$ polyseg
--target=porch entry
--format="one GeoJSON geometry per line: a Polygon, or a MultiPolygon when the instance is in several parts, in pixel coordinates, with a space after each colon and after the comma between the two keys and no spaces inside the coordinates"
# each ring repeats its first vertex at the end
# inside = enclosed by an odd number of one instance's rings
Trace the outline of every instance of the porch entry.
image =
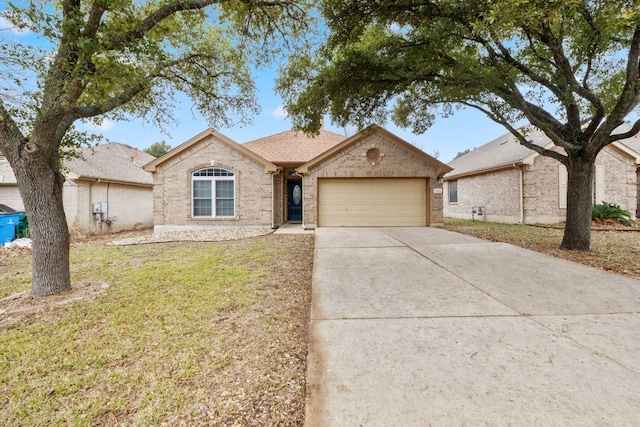
{"type": "Polygon", "coordinates": [[[302,222],[302,180],[287,180],[287,193],[288,215],[288,222],[302,222]]]}

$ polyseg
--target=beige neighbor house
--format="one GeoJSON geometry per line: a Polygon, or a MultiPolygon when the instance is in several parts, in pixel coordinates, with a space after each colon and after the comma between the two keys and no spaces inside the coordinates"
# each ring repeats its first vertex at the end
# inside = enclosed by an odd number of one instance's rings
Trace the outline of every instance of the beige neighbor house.
{"type": "Polygon", "coordinates": [[[298,223],[309,230],[319,226],[426,226],[442,223],[442,176],[451,168],[380,127],[373,125],[353,136],[347,137],[323,130],[313,139],[292,130],[240,145],[214,130],[204,131],[144,167],[154,175],[154,232],[243,226],[276,228],[285,223],[298,223]]]}
{"type": "MultiPolygon", "coordinates": [[[[454,169],[445,175],[444,217],[508,223],[556,223],[564,221],[566,217],[567,185],[567,172],[565,167],[555,160],[541,155],[523,146],[510,134],[506,134],[451,161],[448,165],[454,169]]],[[[616,142],[606,147],[597,157],[594,181],[593,203],[609,202],[617,204],[635,216],[640,210],[639,200],[640,176],[640,144],[636,137],[616,142]]],[[[532,128],[528,135],[529,139],[538,145],[549,148],[554,146],[542,131],[532,128]]]]}
{"type": "MultiPolygon", "coordinates": [[[[143,170],[142,166],[156,158],[134,148],[118,143],[109,143],[96,146],[92,149],[82,149],[83,159],[78,158],[66,160],[64,164],[66,180],[63,189],[63,202],[68,225],[71,232],[80,233],[107,232],[148,228],[153,227],[153,179],[150,173],[143,170]]],[[[22,212],[24,207],[13,172],[6,159],[0,158],[0,203],[22,212]]]]}

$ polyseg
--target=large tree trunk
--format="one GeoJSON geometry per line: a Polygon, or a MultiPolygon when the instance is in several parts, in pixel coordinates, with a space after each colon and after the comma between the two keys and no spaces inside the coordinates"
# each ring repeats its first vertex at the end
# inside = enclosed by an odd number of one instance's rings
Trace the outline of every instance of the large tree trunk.
{"type": "Polygon", "coordinates": [[[567,209],[565,229],[563,240],[560,247],[563,249],[587,251],[590,249],[591,225],[592,219],[591,215],[593,187],[594,159],[573,158],[569,157],[569,163],[567,167],[568,176],[567,189],[567,209]]]}
{"type": "Polygon", "coordinates": [[[29,223],[33,244],[32,297],[41,297],[57,294],[70,289],[69,250],[69,233],[64,212],[62,195],[64,179],[63,175],[59,172],[57,150],[50,154],[44,153],[35,144],[27,143],[27,147],[15,170],[29,223]]]}

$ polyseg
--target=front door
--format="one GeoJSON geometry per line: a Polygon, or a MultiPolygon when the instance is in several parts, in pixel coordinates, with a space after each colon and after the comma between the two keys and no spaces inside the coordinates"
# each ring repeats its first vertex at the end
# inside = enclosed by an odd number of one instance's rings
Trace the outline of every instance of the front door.
{"type": "Polygon", "coordinates": [[[288,220],[291,222],[302,222],[302,192],[301,181],[297,180],[295,181],[287,181],[288,207],[288,220]]]}

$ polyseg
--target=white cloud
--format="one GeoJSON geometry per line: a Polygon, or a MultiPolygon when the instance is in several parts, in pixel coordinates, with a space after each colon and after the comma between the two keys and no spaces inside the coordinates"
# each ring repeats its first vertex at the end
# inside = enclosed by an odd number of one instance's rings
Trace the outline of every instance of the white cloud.
{"type": "Polygon", "coordinates": [[[26,35],[30,33],[32,32],[28,29],[24,28],[24,29],[19,28],[15,26],[4,16],[0,14],[0,31],[8,31],[15,35],[26,35]]]}
{"type": "Polygon", "coordinates": [[[275,110],[269,112],[268,114],[273,117],[279,119],[283,119],[287,118],[287,114],[285,110],[283,105],[279,105],[275,110]]]}
{"type": "Polygon", "coordinates": [[[103,119],[100,124],[92,123],[86,123],[85,125],[86,129],[91,130],[103,131],[107,131],[115,127],[115,123],[107,119],[103,119]]]}

